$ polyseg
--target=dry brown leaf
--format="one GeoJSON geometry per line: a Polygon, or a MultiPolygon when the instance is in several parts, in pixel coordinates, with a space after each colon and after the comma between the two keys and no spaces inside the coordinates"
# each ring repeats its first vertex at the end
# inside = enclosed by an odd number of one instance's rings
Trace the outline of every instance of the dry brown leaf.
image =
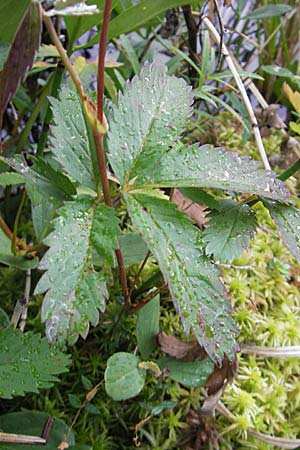
{"type": "Polygon", "coordinates": [[[281,105],[272,104],[267,107],[268,108],[263,109],[257,106],[254,110],[258,123],[261,133],[262,137],[269,137],[271,134],[271,128],[283,130],[286,126],[285,122],[279,117],[278,111],[281,105]]]}
{"type": "Polygon", "coordinates": [[[1,127],[3,113],[6,108],[9,101],[14,95],[18,88],[22,78],[33,65],[35,53],[38,49],[40,44],[42,24],[41,13],[39,2],[31,2],[17,31],[6,61],[0,74],[0,125],[1,127]]]}
{"type": "Polygon", "coordinates": [[[207,356],[206,352],[202,348],[197,341],[187,342],[182,341],[178,339],[171,335],[167,335],[165,332],[160,332],[158,336],[158,343],[162,351],[170,356],[174,357],[181,360],[188,361],[192,361],[198,358],[202,359],[207,356]]]}
{"type": "Polygon", "coordinates": [[[200,227],[203,227],[204,224],[210,220],[206,217],[209,212],[206,208],[206,206],[194,202],[187,197],[181,193],[179,189],[175,189],[172,197],[172,201],[177,204],[178,208],[184,212],[188,216],[200,227]]]}

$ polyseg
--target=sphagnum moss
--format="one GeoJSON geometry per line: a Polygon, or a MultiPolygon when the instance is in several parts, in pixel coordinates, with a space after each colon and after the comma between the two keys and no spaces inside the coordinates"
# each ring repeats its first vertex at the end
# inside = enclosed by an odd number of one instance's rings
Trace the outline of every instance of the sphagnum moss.
{"type": "MultiPolygon", "coordinates": [[[[279,346],[300,345],[299,323],[300,315],[299,303],[300,299],[298,288],[295,284],[291,274],[300,274],[300,267],[282,242],[267,211],[261,204],[257,204],[256,209],[260,226],[249,249],[235,265],[248,266],[249,270],[223,269],[223,278],[230,294],[235,312],[234,316],[241,330],[240,342],[268,346],[279,346]]],[[[299,438],[300,432],[299,422],[300,406],[299,360],[295,358],[270,358],[241,354],[239,358],[239,368],[237,377],[232,386],[227,387],[222,400],[236,418],[234,427],[230,427],[223,418],[220,423],[220,432],[228,430],[223,436],[228,444],[238,442],[241,449],[250,446],[249,448],[271,450],[275,446],[262,443],[246,434],[245,425],[258,431],[278,437],[299,438]]]]}

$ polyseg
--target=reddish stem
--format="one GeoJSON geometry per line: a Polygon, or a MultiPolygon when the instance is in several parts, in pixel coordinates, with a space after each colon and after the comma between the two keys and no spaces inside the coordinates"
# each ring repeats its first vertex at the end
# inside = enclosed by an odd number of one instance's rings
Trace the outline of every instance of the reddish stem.
{"type": "Polygon", "coordinates": [[[97,111],[98,119],[102,125],[104,123],[103,110],[104,88],[104,80],[105,58],[106,48],[107,34],[112,4],[112,0],[106,0],[105,5],[103,19],[101,34],[99,47],[98,60],[98,70],[97,93],[97,111]]]}

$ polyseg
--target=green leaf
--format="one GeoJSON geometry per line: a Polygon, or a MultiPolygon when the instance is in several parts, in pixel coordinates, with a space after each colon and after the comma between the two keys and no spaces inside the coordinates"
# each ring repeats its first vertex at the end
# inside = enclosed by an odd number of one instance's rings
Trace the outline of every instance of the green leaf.
{"type": "Polygon", "coordinates": [[[81,377],[81,381],[83,385],[84,388],[88,390],[91,390],[93,386],[92,382],[86,377],[82,375],[81,377]]]}
{"type": "Polygon", "coordinates": [[[20,174],[12,172],[5,172],[0,174],[0,185],[5,185],[5,186],[9,185],[20,184],[24,183],[24,177],[20,174]]]}
{"type": "Polygon", "coordinates": [[[257,8],[246,16],[245,16],[240,19],[246,20],[255,19],[253,20],[258,20],[272,17],[281,16],[293,10],[292,6],[285,4],[270,4],[270,5],[257,8]]]}
{"type": "Polygon", "coordinates": [[[296,208],[291,205],[286,205],[274,202],[264,201],[264,205],[269,211],[271,216],[275,223],[278,230],[281,234],[282,239],[285,245],[289,248],[290,252],[294,255],[299,264],[300,262],[300,210],[296,208]]]}
{"type": "Polygon", "coordinates": [[[66,16],[64,19],[66,25],[71,47],[72,47],[79,37],[86,32],[97,25],[101,24],[102,20],[102,15],[104,4],[104,0],[88,0],[86,4],[91,5],[96,4],[101,13],[88,16],[82,17],[70,16],[66,16]]]}
{"type": "Polygon", "coordinates": [[[0,263],[13,267],[23,270],[32,269],[36,268],[40,259],[36,257],[29,259],[23,256],[16,256],[12,254],[11,247],[11,241],[4,233],[0,228],[0,263]]]}
{"type": "MultiPolygon", "coordinates": [[[[140,2],[126,9],[110,21],[108,32],[108,41],[123,34],[127,34],[132,31],[137,30],[147,24],[151,20],[159,16],[169,9],[175,8],[182,5],[193,4],[195,0],[141,0],[140,2]]],[[[99,32],[83,47],[89,47],[99,42],[99,32]]]]}
{"type": "Polygon", "coordinates": [[[55,187],[63,192],[68,196],[76,195],[77,192],[75,187],[68,177],[61,172],[57,170],[46,160],[32,156],[29,157],[34,163],[33,169],[35,173],[39,175],[52,183],[55,187]]]}
{"type": "Polygon", "coordinates": [[[60,100],[53,98],[50,99],[52,106],[53,118],[54,124],[51,129],[52,136],[50,147],[55,159],[56,159],[68,175],[79,183],[90,188],[97,192],[98,173],[94,165],[96,158],[94,151],[89,144],[88,131],[81,106],[80,100],[76,92],[65,87],[63,87],[60,94],[60,100]]]}
{"type": "Polygon", "coordinates": [[[123,352],[119,352],[110,357],[107,362],[107,367],[105,371],[105,388],[108,395],[117,401],[124,400],[134,397],[141,391],[145,383],[146,371],[138,367],[140,360],[140,358],[129,353],[123,352]]]}
{"type": "Polygon", "coordinates": [[[159,332],[160,303],[159,296],[158,294],[138,312],[136,327],[136,333],[139,352],[144,360],[148,359],[152,352],[157,346],[156,339],[159,332]]]}
{"type": "Polygon", "coordinates": [[[23,270],[34,269],[36,268],[39,262],[38,256],[31,259],[26,258],[22,256],[17,256],[6,254],[0,253],[0,262],[3,264],[23,270]]]}
{"type": "Polygon", "coordinates": [[[205,349],[212,359],[220,362],[226,354],[230,360],[234,358],[236,346],[235,341],[236,327],[231,317],[231,306],[225,295],[224,288],[219,279],[219,273],[204,254],[204,247],[199,230],[192,224],[191,220],[172,203],[162,198],[143,194],[125,195],[131,218],[134,226],[143,236],[150,250],[155,256],[165,279],[168,284],[175,306],[181,317],[186,335],[192,329],[199,342],[205,349]]]}
{"type": "Polygon", "coordinates": [[[168,376],[172,379],[178,382],[187,387],[197,388],[205,386],[208,378],[212,373],[214,369],[214,363],[208,358],[202,360],[198,360],[190,362],[182,361],[175,358],[167,357],[163,357],[158,360],[158,364],[161,369],[168,369],[169,371],[168,376]]]}
{"type": "Polygon", "coordinates": [[[140,167],[140,173],[135,173],[135,177],[131,182],[133,188],[174,187],[189,187],[212,188],[256,194],[265,197],[281,200],[286,200],[289,194],[282,181],[279,180],[274,172],[261,169],[259,162],[253,160],[249,157],[240,157],[236,154],[231,152],[227,152],[220,148],[212,149],[207,145],[199,147],[195,145],[186,148],[182,146],[168,150],[163,156],[159,154],[159,149],[151,157],[151,165],[150,162],[150,154],[143,159],[148,161],[148,166],[140,167]]]}
{"type": "Polygon", "coordinates": [[[294,78],[295,76],[295,74],[289,70],[276,65],[263,65],[261,68],[264,72],[277,76],[281,77],[294,78]]]}
{"type": "Polygon", "coordinates": [[[48,234],[50,226],[50,222],[56,214],[57,209],[61,206],[64,200],[70,199],[70,194],[74,192],[74,188],[68,178],[63,174],[56,171],[49,163],[37,158],[32,158],[35,164],[29,168],[20,158],[16,157],[13,159],[4,160],[17,172],[25,179],[26,189],[31,201],[32,207],[32,216],[33,224],[36,236],[39,242],[48,234]]]}
{"type": "Polygon", "coordinates": [[[10,48],[18,28],[25,14],[31,0],[1,0],[0,7],[0,70],[2,70],[4,64],[8,56],[10,48]]]}
{"type": "Polygon", "coordinates": [[[85,407],[86,410],[89,414],[94,415],[99,415],[101,414],[98,408],[92,404],[90,403],[88,403],[85,407]]]}
{"type": "Polygon", "coordinates": [[[74,342],[79,335],[86,338],[89,328],[89,322],[96,326],[99,319],[98,309],[103,312],[105,308],[105,300],[108,296],[104,274],[100,272],[95,272],[92,263],[91,257],[92,248],[107,261],[111,262],[112,255],[117,244],[116,237],[119,232],[118,221],[112,209],[102,205],[95,205],[91,199],[83,197],[73,202],[68,202],[60,211],[60,216],[53,221],[54,230],[45,240],[45,244],[51,247],[41,261],[39,268],[46,271],[37,284],[35,294],[46,292],[42,308],[42,320],[46,322],[46,333],[50,342],[56,340],[74,342]]]}
{"type": "MultiPolygon", "coordinates": [[[[9,50],[9,53],[0,73],[0,125],[3,113],[6,108],[8,103],[16,92],[22,78],[33,64],[35,53],[40,44],[42,22],[40,6],[37,1],[31,1],[27,9],[22,21],[17,29],[9,50]]],[[[13,5],[11,4],[6,20],[8,22],[7,17],[10,17],[12,11],[13,5]]],[[[4,10],[8,6],[6,0],[4,0],[4,10]]],[[[13,13],[13,19],[17,16],[13,13]]],[[[7,51],[7,45],[4,50],[7,51]]],[[[20,8],[16,5],[16,9],[20,8]]],[[[0,59],[3,61],[3,57],[0,59]]]]}
{"type": "Polygon", "coordinates": [[[150,164],[153,171],[153,158],[158,159],[172,146],[184,128],[185,124],[191,113],[192,94],[190,89],[182,79],[167,75],[165,66],[154,64],[144,66],[139,77],[134,77],[131,83],[127,84],[124,90],[124,94],[120,94],[118,107],[114,107],[113,119],[110,123],[109,142],[109,152],[108,157],[115,173],[122,185],[137,177],[141,171],[150,164]]]}
{"type": "Polygon", "coordinates": [[[253,239],[254,232],[257,226],[255,214],[247,205],[228,200],[220,202],[222,210],[211,212],[209,216],[210,219],[204,232],[203,239],[207,244],[206,250],[206,254],[213,255],[215,260],[219,260],[222,262],[231,262],[236,257],[241,257],[243,249],[247,249],[249,245],[249,239],[253,239]]]}
{"type": "Polygon", "coordinates": [[[199,203],[197,204],[205,205],[210,209],[220,210],[221,208],[220,202],[214,197],[201,189],[195,188],[181,188],[180,192],[194,202],[199,203]]]}
{"type": "Polygon", "coordinates": [[[8,327],[10,322],[9,317],[5,311],[0,307],[0,329],[8,327]]]}
{"type": "Polygon", "coordinates": [[[81,401],[77,395],[72,394],[68,394],[68,398],[69,402],[72,407],[77,409],[80,408],[81,404],[81,401]]]}
{"type": "MultiPolygon", "coordinates": [[[[39,412],[17,412],[15,413],[9,413],[0,416],[0,429],[7,433],[22,434],[26,434],[34,436],[41,436],[45,423],[49,413],[39,412]]],[[[48,441],[46,445],[37,445],[31,446],[36,450],[56,450],[63,439],[65,434],[68,432],[67,442],[69,443],[71,450],[76,450],[73,446],[75,443],[73,433],[68,431],[68,425],[60,419],[56,418],[55,419],[48,441]]],[[[29,450],[30,445],[16,444],[0,443],[0,450],[29,450]]]]}
{"type": "Polygon", "coordinates": [[[12,398],[12,396],[23,395],[27,392],[33,392],[37,393],[41,388],[49,388],[58,379],[55,375],[66,372],[66,367],[70,362],[69,357],[53,347],[50,348],[46,338],[41,338],[40,334],[33,334],[32,332],[22,333],[11,328],[7,328],[0,331],[0,397],[5,398],[12,398]]]}
{"type": "Polygon", "coordinates": [[[139,234],[130,232],[125,234],[121,235],[119,239],[120,246],[122,251],[125,265],[136,264],[142,262],[146,256],[147,252],[147,247],[142,239],[139,234]]]}
{"type": "Polygon", "coordinates": [[[121,45],[124,51],[126,56],[130,63],[135,74],[137,75],[140,73],[141,67],[137,54],[130,41],[124,34],[121,34],[119,40],[121,45]]]}

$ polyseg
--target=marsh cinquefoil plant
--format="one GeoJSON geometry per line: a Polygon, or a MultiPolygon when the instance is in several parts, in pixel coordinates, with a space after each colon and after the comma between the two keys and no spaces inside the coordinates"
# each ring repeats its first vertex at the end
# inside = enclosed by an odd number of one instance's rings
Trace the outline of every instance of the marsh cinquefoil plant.
{"type": "MultiPolygon", "coordinates": [[[[49,148],[43,155],[33,157],[31,167],[21,157],[1,158],[1,184],[24,184],[30,200],[37,247],[33,248],[23,243],[2,224],[1,238],[4,244],[1,262],[24,268],[44,271],[35,288],[34,295],[45,294],[40,315],[46,325],[46,337],[54,347],[50,353],[43,350],[44,340],[40,342],[39,361],[31,378],[41,381],[34,386],[26,383],[28,372],[21,370],[17,382],[23,381],[23,392],[16,391],[8,372],[16,367],[15,361],[7,363],[6,354],[14,352],[17,345],[26,353],[30,339],[14,338],[11,328],[2,329],[0,357],[7,365],[0,365],[6,376],[0,378],[0,395],[5,397],[47,386],[53,379],[53,375],[63,371],[68,361],[54,345],[66,343],[74,344],[79,336],[86,338],[90,325],[96,326],[106,307],[118,263],[123,294],[123,310],[148,312],[140,315],[137,336],[139,352],[142,358],[148,360],[154,348],[159,314],[157,296],[163,286],[167,286],[187,337],[191,331],[208,357],[197,363],[197,373],[190,385],[203,386],[216,366],[222,366],[223,360],[234,361],[238,347],[237,341],[238,329],[231,316],[231,306],[213,261],[230,262],[245,249],[256,228],[255,210],[250,207],[260,199],[268,209],[291,252],[300,259],[300,213],[289,203],[289,192],[273,172],[261,169],[259,162],[210,146],[184,145],[180,137],[192,115],[193,94],[184,80],[168,75],[165,66],[155,63],[144,65],[139,76],[135,76],[124,88],[111,112],[108,131],[102,116],[93,115],[93,107],[79,85],[78,93],[65,81],[58,98],[51,98],[53,118],[49,148]],[[130,226],[146,242],[149,253],[156,259],[162,278],[156,277],[146,293],[139,296],[134,284],[130,290],[126,270],[126,264],[120,243],[123,235],[118,206],[120,199],[126,207],[130,226]],[[171,201],[174,188],[184,189],[185,195],[211,209],[210,220],[203,232],[171,201]],[[37,251],[41,242],[49,248],[38,263],[37,251]],[[217,191],[227,192],[226,201],[212,194],[217,191]],[[44,367],[49,358],[55,362],[52,367],[44,367]],[[244,194],[242,200],[233,193],[244,194]],[[104,133],[108,137],[103,144],[104,133]]],[[[106,392],[116,400],[134,397],[143,387],[147,370],[159,372],[158,364],[140,360],[139,356],[123,352],[109,357],[105,378],[106,392]]],[[[164,360],[160,366],[174,372],[179,380],[185,380],[174,360],[164,360]]],[[[25,363],[32,364],[36,352],[28,351],[25,363]]]]}

